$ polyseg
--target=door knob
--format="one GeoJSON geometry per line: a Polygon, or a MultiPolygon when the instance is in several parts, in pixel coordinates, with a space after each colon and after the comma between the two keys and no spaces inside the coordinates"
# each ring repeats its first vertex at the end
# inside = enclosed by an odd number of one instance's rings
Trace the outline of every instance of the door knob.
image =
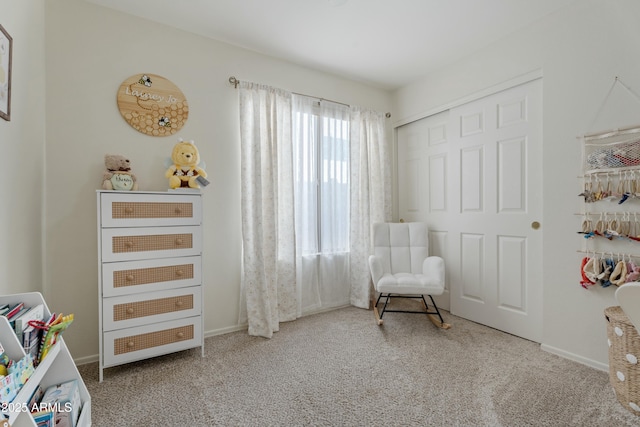
{"type": "Polygon", "coordinates": [[[538,221],[533,221],[531,224],[531,228],[535,230],[539,229],[541,225],[538,221]]]}

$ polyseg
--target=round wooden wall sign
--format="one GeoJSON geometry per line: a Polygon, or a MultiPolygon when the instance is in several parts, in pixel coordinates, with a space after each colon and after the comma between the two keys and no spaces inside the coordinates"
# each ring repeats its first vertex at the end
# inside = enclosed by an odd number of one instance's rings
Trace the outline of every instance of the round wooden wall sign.
{"type": "Polygon", "coordinates": [[[184,126],[188,117],[188,104],[185,97],[178,87],[168,80],[160,76],[146,73],[148,74],[138,74],[130,77],[123,82],[118,90],[117,101],[120,112],[127,123],[137,130],[151,136],[166,136],[173,135],[184,126]]]}

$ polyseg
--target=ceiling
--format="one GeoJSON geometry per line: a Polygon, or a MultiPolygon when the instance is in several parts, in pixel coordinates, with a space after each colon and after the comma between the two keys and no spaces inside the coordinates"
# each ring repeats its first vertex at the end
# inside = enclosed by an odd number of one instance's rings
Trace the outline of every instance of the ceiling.
{"type": "Polygon", "coordinates": [[[180,0],[84,0],[97,4],[308,67],[364,82],[385,89],[394,89],[416,80],[430,72],[460,59],[578,0],[180,0]]]}

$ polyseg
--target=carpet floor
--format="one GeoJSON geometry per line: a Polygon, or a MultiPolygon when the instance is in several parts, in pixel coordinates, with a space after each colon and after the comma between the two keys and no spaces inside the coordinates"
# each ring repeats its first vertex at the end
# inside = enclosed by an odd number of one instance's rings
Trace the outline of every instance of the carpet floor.
{"type": "Polygon", "coordinates": [[[608,374],[540,350],[538,344],[444,313],[445,320],[453,326],[448,330],[437,329],[425,316],[395,313],[385,314],[383,327],[376,326],[372,312],[351,307],[305,317],[281,325],[280,331],[269,340],[238,332],[207,338],[205,342],[205,358],[200,357],[200,348],[106,369],[103,383],[98,383],[98,363],[78,366],[92,399],[93,426],[366,426],[373,425],[422,426],[639,426],[640,419],[619,404],[609,383],[608,374]]]}

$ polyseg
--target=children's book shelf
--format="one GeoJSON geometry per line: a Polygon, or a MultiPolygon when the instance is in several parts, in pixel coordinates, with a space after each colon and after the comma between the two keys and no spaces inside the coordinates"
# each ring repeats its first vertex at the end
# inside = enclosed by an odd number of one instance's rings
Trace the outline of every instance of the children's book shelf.
{"type": "MultiPolygon", "coordinates": [[[[64,341],[63,337],[59,336],[56,343],[51,349],[47,355],[36,368],[34,372],[7,408],[11,427],[21,427],[25,426],[37,427],[30,412],[23,410],[39,384],[43,390],[50,386],[72,380],[77,380],[82,407],[76,427],[91,426],[91,397],[64,341]]],[[[13,360],[18,360],[25,356],[25,352],[6,316],[0,316],[0,341],[8,357],[13,360]]],[[[23,301],[26,307],[32,307],[43,303],[45,317],[52,315],[43,297],[39,292],[32,292],[0,296],[0,304],[16,304],[23,301]]]]}

